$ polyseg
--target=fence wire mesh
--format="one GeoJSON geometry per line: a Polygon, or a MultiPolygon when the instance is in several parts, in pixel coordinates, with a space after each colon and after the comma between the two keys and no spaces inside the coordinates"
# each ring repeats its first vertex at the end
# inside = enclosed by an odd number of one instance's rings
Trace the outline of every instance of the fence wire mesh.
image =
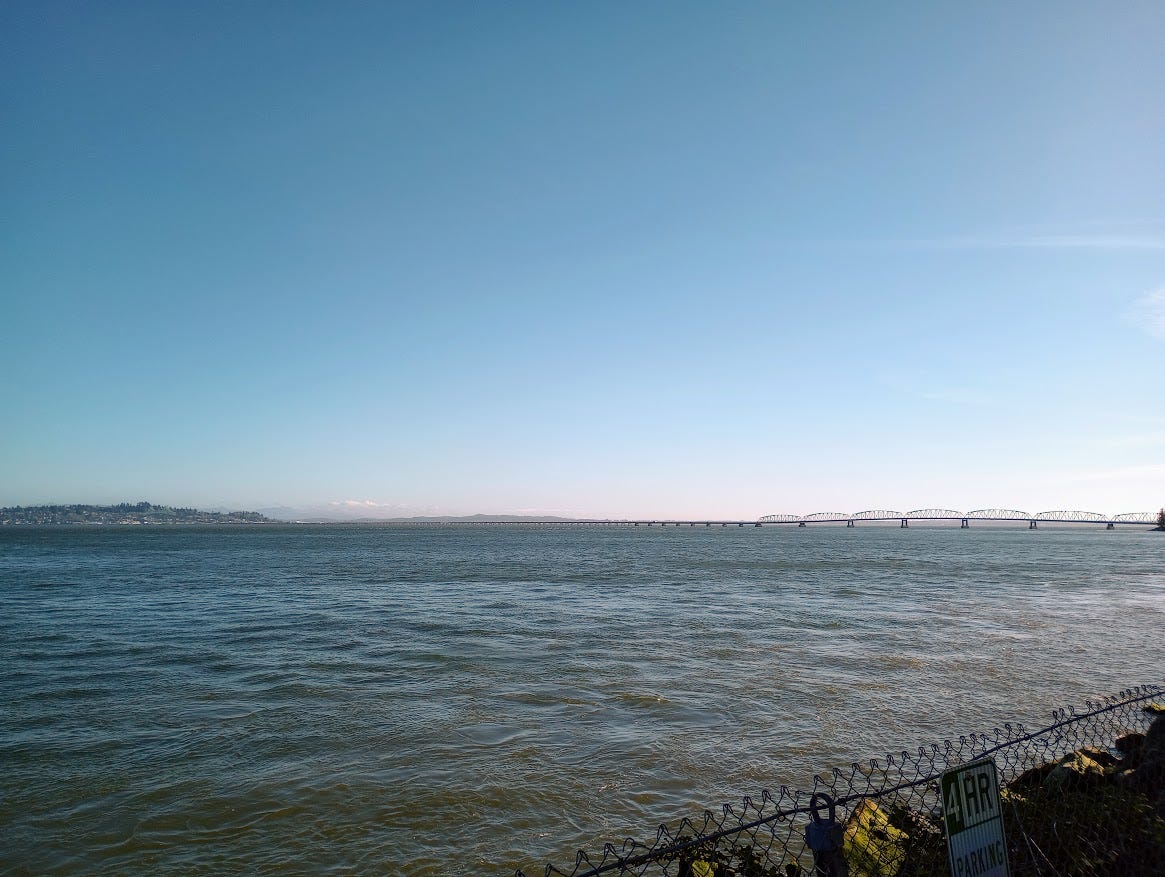
{"type": "MultiPolygon", "coordinates": [[[[661,825],[650,843],[628,839],[591,853],[580,850],[568,871],[546,864],[544,877],[596,877],[604,874],[688,877],[933,877],[950,873],[938,783],[943,771],[988,756],[997,766],[1008,856],[1012,877],[1148,877],[1165,874],[1165,704],[1165,688],[1144,685],[1078,708],[1057,709],[1050,725],[1030,732],[1018,724],[876,759],[815,777],[811,791],[770,790],[670,827],[661,825]],[[816,862],[805,841],[814,796],[824,794],[834,800],[841,841],[838,853],[816,862]]],[[[965,877],[981,874],[979,863],[968,862],[965,877]]]]}

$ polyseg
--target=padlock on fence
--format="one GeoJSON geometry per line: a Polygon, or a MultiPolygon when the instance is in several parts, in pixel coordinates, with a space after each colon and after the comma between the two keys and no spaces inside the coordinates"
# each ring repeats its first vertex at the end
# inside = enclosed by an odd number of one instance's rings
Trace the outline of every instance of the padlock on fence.
{"type": "Polygon", "coordinates": [[[844,829],[836,820],[836,804],[828,794],[816,793],[811,797],[809,812],[810,820],[805,832],[806,842],[814,856],[814,874],[818,877],[848,877],[848,867],[843,854],[844,829]],[[827,814],[825,818],[820,817],[823,807],[827,814]]]}

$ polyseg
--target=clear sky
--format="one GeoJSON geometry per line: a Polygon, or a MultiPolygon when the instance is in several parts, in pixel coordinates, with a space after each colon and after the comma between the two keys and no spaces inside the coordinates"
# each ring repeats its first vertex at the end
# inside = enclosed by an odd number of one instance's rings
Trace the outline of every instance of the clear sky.
{"type": "Polygon", "coordinates": [[[1165,4],[1147,3],[211,3],[7,2],[0,20],[0,504],[136,501],[249,508],[356,502],[403,513],[550,513],[585,516],[729,516],[930,507],[1144,511],[1165,501],[1165,4]]]}

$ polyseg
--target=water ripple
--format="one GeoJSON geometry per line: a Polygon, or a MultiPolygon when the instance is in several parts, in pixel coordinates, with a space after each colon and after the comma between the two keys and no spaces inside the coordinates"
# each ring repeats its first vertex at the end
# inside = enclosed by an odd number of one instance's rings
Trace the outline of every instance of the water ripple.
{"type": "Polygon", "coordinates": [[[323,527],[223,528],[0,530],[0,767],[6,778],[0,804],[0,872],[12,874],[294,872],[437,874],[509,873],[602,839],[651,834],[654,824],[784,783],[801,786],[832,765],[1014,720],[1038,721],[1050,708],[1165,676],[1165,581],[1154,537],[1138,532],[842,528],[717,530],[323,527]]]}

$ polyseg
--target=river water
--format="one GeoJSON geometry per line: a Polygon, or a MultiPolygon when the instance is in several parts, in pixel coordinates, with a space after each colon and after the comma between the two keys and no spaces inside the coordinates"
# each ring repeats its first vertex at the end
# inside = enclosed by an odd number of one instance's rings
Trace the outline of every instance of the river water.
{"type": "Polygon", "coordinates": [[[290,526],[1,528],[0,546],[0,874],[356,873],[426,875],[532,873],[606,840],[653,837],[655,825],[778,785],[807,788],[815,771],[1014,721],[1038,727],[1054,708],[1165,679],[1165,538],[1144,529],[936,527],[697,528],[290,526]]]}

